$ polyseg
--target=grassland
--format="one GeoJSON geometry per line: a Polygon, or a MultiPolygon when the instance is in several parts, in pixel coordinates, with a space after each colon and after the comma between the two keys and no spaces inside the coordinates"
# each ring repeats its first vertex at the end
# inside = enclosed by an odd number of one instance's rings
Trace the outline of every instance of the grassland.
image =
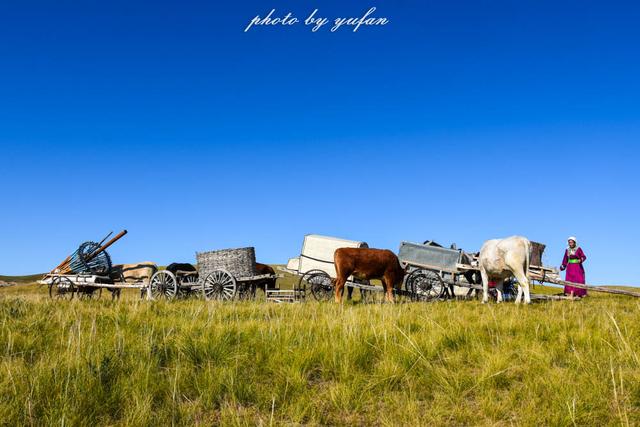
{"type": "Polygon", "coordinates": [[[42,278],[42,274],[35,274],[37,275],[19,276],[6,276],[0,275],[0,282],[14,283],[21,284],[29,284],[34,282],[42,278]]]}
{"type": "Polygon", "coordinates": [[[476,301],[390,304],[344,304],[314,303],[278,305],[263,302],[209,303],[194,299],[170,302],[138,300],[132,293],[117,303],[104,298],[97,301],[50,301],[44,288],[21,285],[0,289],[0,423],[10,425],[164,425],[168,424],[283,425],[640,425],[640,304],[632,298],[593,295],[580,302],[558,301],[519,306],[510,303],[483,305],[476,301]]]}

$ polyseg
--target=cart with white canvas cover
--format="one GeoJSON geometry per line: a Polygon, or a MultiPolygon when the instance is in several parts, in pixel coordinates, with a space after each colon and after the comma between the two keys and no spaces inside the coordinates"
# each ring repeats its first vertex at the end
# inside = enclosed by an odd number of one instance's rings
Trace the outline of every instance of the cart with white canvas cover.
{"type": "MultiPolygon", "coordinates": [[[[294,289],[299,295],[306,295],[307,288],[315,300],[324,301],[332,299],[334,295],[336,273],[334,261],[335,250],[339,248],[368,248],[368,244],[364,242],[314,234],[309,234],[304,237],[302,248],[299,256],[289,260],[286,267],[280,270],[299,276],[299,279],[294,289]]],[[[366,300],[372,297],[372,292],[384,292],[383,287],[371,285],[368,281],[357,280],[353,277],[349,277],[346,283],[346,287],[359,288],[363,299],[366,300]]]]}

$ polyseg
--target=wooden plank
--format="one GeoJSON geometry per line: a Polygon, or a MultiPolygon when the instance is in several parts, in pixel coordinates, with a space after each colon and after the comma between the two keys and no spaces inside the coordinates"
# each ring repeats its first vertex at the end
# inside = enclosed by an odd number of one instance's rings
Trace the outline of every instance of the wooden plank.
{"type": "Polygon", "coordinates": [[[275,275],[269,274],[265,274],[261,275],[255,276],[237,278],[236,281],[239,282],[249,282],[266,279],[275,278],[279,278],[284,277],[283,275],[273,274],[275,275]]]}
{"type": "Polygon", "coordinates": [[[534,300],[562,300],[577,301],[581,300],[581,298],[561,295],[557,295],[537,294],[531,293],[531,299],[534,300]]]}
{"type": "Polygon", "coordinates": [[[80,287],[106,288],[107,289],[143,289],[148,287],[148,285],[140,283],[128,284],[112,284],[90,283],[81,282],[79,283],[74,283],[75,286],[80,287]]]}
{"type": "Polygon", "coordinates": [[[577,288],[598,292],[631,296],[636,297],[640,297],[640,293],[619,289],[613,288],[609,286],[621,286],[619,285],[604,285],[596,286],[571,282],[565,280],[561,280],[557,275],[551,275],[533,274],[529,271],[529,278],[547,283],[550,283],[563,286],[571,286],[577,288]]]}

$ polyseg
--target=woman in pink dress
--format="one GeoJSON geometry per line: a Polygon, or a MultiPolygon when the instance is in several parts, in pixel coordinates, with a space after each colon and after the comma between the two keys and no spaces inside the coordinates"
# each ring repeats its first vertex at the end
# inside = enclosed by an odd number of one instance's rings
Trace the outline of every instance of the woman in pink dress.
{"type": "MultiPolygon", "coordinates": [[[[580,247],[578,247],[576,238],[572,236],[568,238],[568,246],[565,252],[560,270],[566,270],[565,280],[576,283],[583,284],[585,283],[585,272],[583,264],[586,259],[586,256],[580,247]]],[[[564,292],[566,295],[570,295],[578,297],[584,297],[587,293],[587,289],[578,288],[571,286],[564,286],[564,292]]]]}

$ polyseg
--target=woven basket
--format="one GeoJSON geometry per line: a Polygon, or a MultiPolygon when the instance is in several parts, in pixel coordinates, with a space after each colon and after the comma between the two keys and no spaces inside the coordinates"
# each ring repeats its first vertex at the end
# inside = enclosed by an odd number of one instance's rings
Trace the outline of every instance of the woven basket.
{"type": "Polygon", "coordinates": [[[256,264],[255,251],[254,247],[245,247],[247,248],[228,249],[197,253],[196,256],[198,266],[199,276],[203,278],[215,270],[222,269],[226,270],[236,278],[256,276],[256,264]]]}

